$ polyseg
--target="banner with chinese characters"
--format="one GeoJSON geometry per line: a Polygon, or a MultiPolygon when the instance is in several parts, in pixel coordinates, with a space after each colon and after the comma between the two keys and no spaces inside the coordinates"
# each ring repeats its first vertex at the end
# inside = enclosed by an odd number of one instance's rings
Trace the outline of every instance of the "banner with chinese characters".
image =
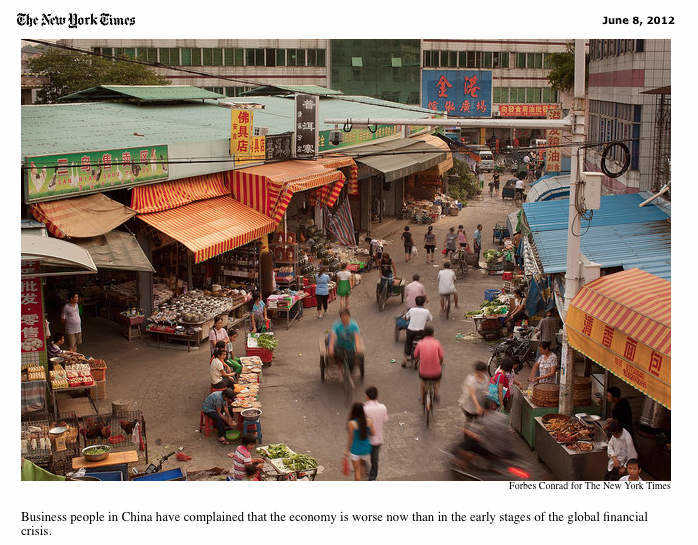
{"type": "MultiPolygon", "coordinates": [[[[546,164],[545,168],[546,172],[559,172],[562,170],[561,163],[561,156],[562,148],[558,147],[548,147],[546,150],[546,164]]],[[[546,142],[548,146],[559,146],[562,142],[562,133],[561,129],[546,129],[546,142]]],[[[549,119],[561,119],[562,116],[560,108],[551,108],[547,110],[546,117],[549,119]]]]}
{"type": "MultiPolygon", "coordinates": [[[[40,278],[23,278],[21,282],[21,323],[20,330],[21,364],[36,363],[45,363],[45,334],[43,314],[42,287],[40,278]]],[[[22,270],[26,272],[38,272],[39,262],[22,263],[22,270]]]]}
{"type": "Polygon", "coordinates": [[[25,158],[25,190],[26,202],[35,202],[74,194],[76,195],[120,187],[128,187],[142,183],[168,179],[168,149],[166,145],[137,147],[122,149],[42,156],[30,156],[25,158]]]}
{"type": "Polygon", "coordinates": [[[646,394],[671,410],[671,356],[654,350],[649,346],[632,338],[622,331],[609,325],[571,305],[569,308],[565,322],[570,346],[577,350],[637,389],[646,394]]]}
{"type": "Polygon", "coordinates": [[[296,94],[295,99],[295,136],[294,141],[295,153],[295,157],[300,158],[316,158],[319,150],[318,120],[319,108],[319,97],[316,95],[300,94],[296,94]]]}
{"type": "Polygon", "coordinates": [[[544,118],[547,116],[547,112],[552,109],[557,110],[560,108],[559,104],[499,104],[499,117],[529,117],[544,118]]]}
{"type": "Polygon", "coordinates": [[[266,137],[264,136],[252,136],[251,147],[251,153],[252,159],[256,162],[264,161],[266,157],[266,147],[265,149],[266,137]]]}
{"type": "Polygon", "coordinates": [[[378,125],[374,132],[372,127],[370,131],[367,127],[352,127],[350,132],[342,132],[341,140],[338,145],[332,144],[330,137],[330,130],[322,131],[319,132],[319,151],[326,151],[373,141],[388,137],[401,135],[402,131],[402,126],[378,125]]]}
{"type": "Polygon", "coordinates": [[[450,116],[471,117],[492,117],[492,72],[485,70],[434,70],[424,69],[422,73],[422,107],[433,110],[444,111],[450,116]]]}
{"type": "Polygon", "coordinates": [[[230,153],[234,158],[236,168],[240,165],[255,162],[251,159],[252,155],[253,121],[253,110],[246,109],[242,110],[231,110],[230,153]]]}

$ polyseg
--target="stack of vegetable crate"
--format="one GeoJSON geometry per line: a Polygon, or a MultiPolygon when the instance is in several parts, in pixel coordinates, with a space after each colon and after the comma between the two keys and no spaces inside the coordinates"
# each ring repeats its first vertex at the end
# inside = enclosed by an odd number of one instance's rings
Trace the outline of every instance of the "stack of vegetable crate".
{"type": "Polygon", "coordinates": [[[261,359],[263,363],[271,363],[273,356],[273,351],[278,344],[278,342],[274,337],[272,332],[266,333],[249,333],[248,335],[246,347],[246,356],[257,356],[261,359]]]}

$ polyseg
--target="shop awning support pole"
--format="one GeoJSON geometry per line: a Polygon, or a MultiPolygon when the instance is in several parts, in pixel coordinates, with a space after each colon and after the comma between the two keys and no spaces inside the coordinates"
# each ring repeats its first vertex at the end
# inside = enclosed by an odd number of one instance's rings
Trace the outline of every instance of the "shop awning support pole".
{"type": "MultiPolygon", "coordinates": [[[[568,228],[567,262],[566,267],[564,301],[562,318],[564,323],[570,303],[577,293],[580,287],[580,220],[576,205],[576,194],[583,165],[579,164],[583,159],[578,146],[573,146],[571,162],[568,228]]],[[[572,121],[572,143],[577,145],[585,143],[585,47],[584,40],[576,39],[575,47],[574,105],[571,115],[572,121]]],[[[568,342],[566,325],[563,329],[560,378],[559,413],[568,415],[572,414],[573,408],[574,360],[574,353],[568,342]]]]}

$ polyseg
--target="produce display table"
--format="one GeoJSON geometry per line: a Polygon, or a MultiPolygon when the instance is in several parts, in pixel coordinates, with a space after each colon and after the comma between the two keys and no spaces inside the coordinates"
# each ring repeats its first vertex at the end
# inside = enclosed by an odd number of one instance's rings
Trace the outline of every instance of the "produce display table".
{"type": "Polygon", "coordinates": [[[607,469],[608,458],[607,453],[607,446],[605,442],[594,441],[594,450],[587,452],[581,452],[570,449],[556,441],[543,425],[541,417],[535,417],[535,440],[537,455],[559,480],[585,481],[597,481],[604,480],[607,469]]]}
{"type": "Polygon", "coordinates": [[[279,318],[286,318],[286,329],[289,329],[292,323],[298,320],[302,319],[303,311],[303,301],[307,296],[306,292],[302,294],[294,296],[293,301],[288,307],[281,307],[272,308],[267,304],[267,312],[270,319],[279,318]]]}
{"type": "MultiPolygon", "coordinates": [[[[517,386],[513,386],[512,401],[510,422],[512,427],[522,436],[531,449],[536,448],[536,419],[550,413],[558,413],[558,407],[540,407],[534,404],[529,397],[524,394],[517,386]]],[[[574,407],[573,414],[581,413],[594,414],[599,414],[600,407],[596,406],[590,406],[586,407],[574,407]]]]}
{"type": "Polygon", "coordinates": [[[122,332],[125,338],[130,342],[135,338],[142,336],[142,325],[144,322],[145,316],[124,316],[119,313],[119,319],[123,328],[122,332]]]}
{"type": "Polygon", "coordinates": [[[124,480],[128,480],[128,464],[138,462],[138,452],[133,449],[128,451],[116,452],[109,453],[107,457],[103,460],[98,462],[89,462],[83,457],[77,457],[72,459],[72,467],[75,471],[81,468],[92,469],[100,468],[100,471],[119,471],[122,473],[124,480]]]}

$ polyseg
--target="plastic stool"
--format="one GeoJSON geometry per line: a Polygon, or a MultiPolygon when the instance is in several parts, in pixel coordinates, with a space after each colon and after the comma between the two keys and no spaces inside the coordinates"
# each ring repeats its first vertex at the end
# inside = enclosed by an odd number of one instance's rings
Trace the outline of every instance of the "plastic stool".
{"type": "Polygon", "coordinates": [[[215,427],[212,419],[209,417],[202,411],[200,414],[200,418],[199,431],[201,433],[203,429],[204,436],[209,437],[211,430],[215,427]]]}
{"type": "Polygon", "coordinates": [[[215,388],[212,386],[210,386],[209,394],[212,393],[221,391],[219,392],[221,392],[225,390],[227,388],[215,388]]]}
{"type": "Polygon", "coordinates": [[[243,435],[247,435],[250,430],[256,432],[258,442],[261,444],[262,440],[262,432],[261,423],[258,417],[257,419],[253,420],[243,420],[243,435]]]}

